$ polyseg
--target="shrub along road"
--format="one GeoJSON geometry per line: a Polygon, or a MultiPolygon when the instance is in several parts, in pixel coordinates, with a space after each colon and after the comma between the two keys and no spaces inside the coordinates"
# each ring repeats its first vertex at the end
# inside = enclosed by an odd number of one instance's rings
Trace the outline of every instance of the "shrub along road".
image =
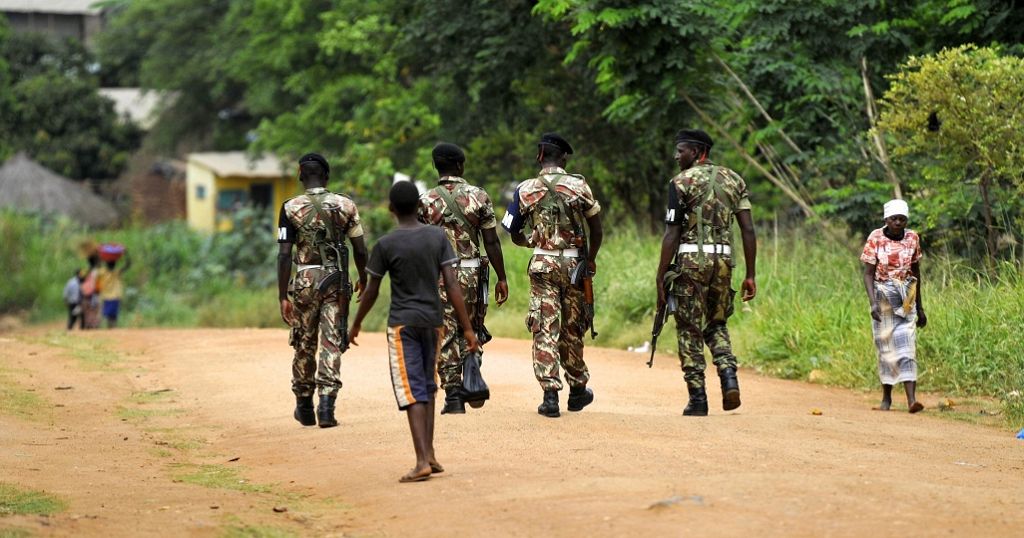
{"type": "MultiPolygon", "coordinates": [[[[744,406],[726,414],[716,405],[707,419],[681,417],[685,391],[676,361],[664,354],[650,371],[643,355],[603,349],[588,350],[596,402],[581,413],[567,413],[555,420],[534,413],[541,394],[533,378],[527,341],[500,339],[488,344],[483,372],[491,385],[493,401],[467,415],[438,417],[436,447],[447,472],[420,484],[398,484],[397,479],[414,463],[405,417],[394,409],[382,334],[365,334],[344,360],[337,429],[302,428],[291,419],[290,354],[284,330],[122,330],[65,336],[36,329],[0,335],[0,432],[0,483],[50,493],[68,506],[52,516],[22,515],[0,517],[0,529],[21,529],[41,535],[242,535],[499,536],[574,535],[868,535],[886,527],[902,534],[1018,535],[1024,524],[1024,443],[1005,430],[937,419],[933,408],[920,415],[872,412],[868,395],[741,372],[744,406]],[[9,401],[18,401],[19,414],[6,412],[9,401]]],[[[711,398],[717,404],[718,392],[712,383],[711,398]]]]}

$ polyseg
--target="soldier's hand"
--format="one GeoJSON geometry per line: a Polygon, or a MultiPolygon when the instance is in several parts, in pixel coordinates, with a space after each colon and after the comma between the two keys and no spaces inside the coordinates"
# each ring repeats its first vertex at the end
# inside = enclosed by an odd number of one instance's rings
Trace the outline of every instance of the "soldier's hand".
{"type": "Polygon", "coordinates": [[[927,317],[925,313],[923,308],[918,308],[918,314],[916,324],[918,328],[924,328],[927,324],[927,317]]]}
{"type": "Polygon", "coordinates": [[[471,330],[466,330],[463,335],[467,343],[467,352],[471,353],[480,351],[481,347],[476,337],[475,333],[471,330]]]}
{"type": "Polygon", "coordinates": [[[596,274],[596,261],[591,261],[589,262],[588,263],[588,270],[591,276],[597,275],[596,274]]]}
{"type": "Polygon", "coordinates": [[[294,311],[292,303],[287,299],[282,299],[280,302],[280,306],[282,318],[285,323],[290,326],[295,326],[294,319],[294,311]]]}
{"type": "Polygon", "coordinates": [[[349,344],[354,346],[358,346],[356,339],[360,332],[361,328],[360,324],[353,324],[349,330],[348,336],[349,340],[349,344]]]}
{"type": "Polygon", "coordinates": [[[495,296],[496,302],[499,306],[506,302],[509,294],[507,282],[505,281],[498,281],[495,286],[495,296]]]}
{"type": "Polygon", "coordinates": [[[742,301],[745,302],[749,301],[755,297],[757,293],[757,288],[756,283],[754,278],[746,278],[742,283],[741,287],[742,291],[742,301]]]}

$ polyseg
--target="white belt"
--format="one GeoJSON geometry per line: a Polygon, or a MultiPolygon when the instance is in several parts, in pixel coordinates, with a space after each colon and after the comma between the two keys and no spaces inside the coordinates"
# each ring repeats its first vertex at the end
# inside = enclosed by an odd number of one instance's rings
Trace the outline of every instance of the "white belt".
{"type": "Polygon", "coordinates": [[[461,259],[459,262],[459,266],[465,268],[479,268],[481,265],[481,258],[473,258],[471,259],[461,259]]]}
{"type": "Polygon", "coordinates": [[[565,257],[575,258],[579,257],[579,249],[575,248],[552,250],[540,248],[534,248],[534,255],[562,256],[565,257]]]}
{"type": "Polygon", "coordinates": [[[323,266],[318,264],[319,265],[312,265],[298,264],[297,272],[300,272],[312,269],[319,269],[323,268],[323,266]]]}
{"type": "MultiPolygon", "coordinates": [[[[715,244],[705,244],[703,247],[703,252],[713,254],[731,255],[731,249],[729,245],[715,244]]],[[[700,251],[699,246],[695,244],[680,244],[678,251],[680,253],[695,253],[700,251]]]]}

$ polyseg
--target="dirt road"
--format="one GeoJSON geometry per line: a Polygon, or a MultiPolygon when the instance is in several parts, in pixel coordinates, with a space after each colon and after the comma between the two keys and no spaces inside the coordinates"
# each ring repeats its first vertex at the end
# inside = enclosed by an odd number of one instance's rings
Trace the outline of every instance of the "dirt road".
{"type": "Polygon", "coordinates": [[[449,471],[421,484],[398,484],[397,478],[414,463],[406,422],[391,396],[382,334],[363,335],[362,345],[344,357],[338,429],[301,428],[291,417],[290,354],[284,330],[117,330],[73,339],[42,331],[0,335],[0,388],[41,398],[29,418],[0,410],[0,482],[48,492],[67,501],[67,510],[49,517],[21,515],[0,518],[0,528],[47,536],[531,536],[863,536],[868,534],[1010,536],[1024,534],[1024,443],[1003,430],[940,419],[932,408],[920,415],[872,412],[867,395],[741,373],[744,406],[732,414],[720,411],[717,388],[711,385],[712,417],[680,417],[685,392],[676,361],[664,354],[650,371],[639,354],[599,349],[587,350],[596,402],[581,413],[565,413],[557,420],[535,414],[541,394],[533,378],[527,341],[497,340],[488,345],[483,368],[494,400],[466,415],[438,417],[437,454],[449,471]]]}

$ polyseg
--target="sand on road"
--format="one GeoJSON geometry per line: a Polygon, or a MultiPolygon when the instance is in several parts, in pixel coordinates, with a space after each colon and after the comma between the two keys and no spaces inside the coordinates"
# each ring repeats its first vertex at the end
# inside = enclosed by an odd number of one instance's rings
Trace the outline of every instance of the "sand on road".
{"type": "Polygon", "coordinates": [[[0,482],[46,491],[67,501],[67,510],[53,516],[0,516],[0,527],[51,536],[222,536],[226,535],[419,536],[863,536],[868,534],[1014,536],[1024,534],[1024,443],[1005,430],[940,419],[933,408],[920,415],[872,412],[865,394],[740,372],[743,406],[735,412],[722,412],[716,377],[709,378],[710,417],[681,417],[686,391],[675,359],[662,354],[652,370],[640,354],[594,348],[586,350],[596,401],[581,413],[564,413],[554,420],[535,414],[541,394],[531,371],[529,341],[497,339],[486,346],[483,372],[493,391],[490,403],[463,416],[438,416],[435,445],[447,472],[420,484],[397,483],[414,459],[405,416],[396,410],[388,373],[383,334],[365,334],[343,360],[337,429],[303,428],[291,418],[290,351],[285,330],[121,330],[64,336],[35,329],[2,336],[0,363],[4,386],[33,393],[42,402],[28,419],[0,411],[0,482]]]}

